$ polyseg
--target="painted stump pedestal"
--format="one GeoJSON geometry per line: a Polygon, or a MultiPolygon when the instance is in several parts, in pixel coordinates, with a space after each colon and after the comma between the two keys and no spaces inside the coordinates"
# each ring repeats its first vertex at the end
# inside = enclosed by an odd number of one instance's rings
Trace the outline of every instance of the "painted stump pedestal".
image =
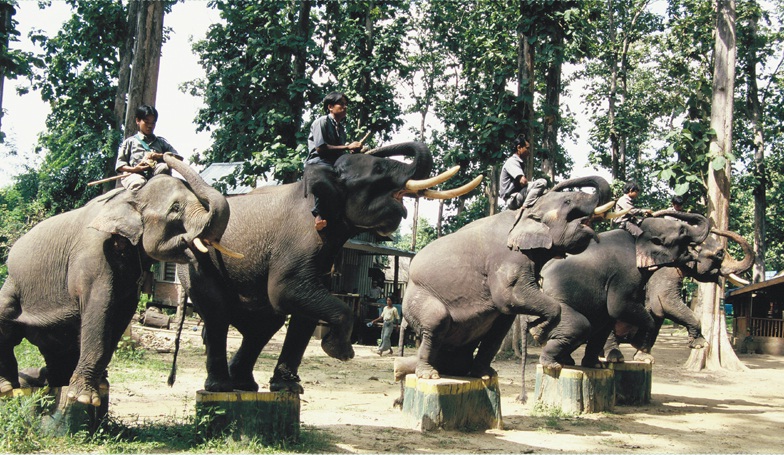
{"type": "Polygon", "coordinates": [[[101,399],[101,405],[97,407],[80,403],[75,401],[69,402],[67,398],[68,387],[45,387],[41,388],[37,387],[15,389],[0,396],[9,397],[31,396],[40,390],[54,399],[49,406],[37,410],[42,416],[42,428],[45,433],[52,435],[61,436],[67,434],[74,434],[80,431],[95,432],[108,413],[109,395],[109,383],[102,383],[99,388],[99,395],[101,399]]]}
{"type": "Polygon", "coordinates": [[[300,422],[300,398],[298,394],[287,392],[251,392],[245,391],[223,392],[210,392],[201,390],[196,393],[196,412],[200,425],[204,425],[206,437],[230,436],[236,440],[258,438],[269,444],[284,440],[293,442],[299,438],[300,422]]]}
{"type": "Polygon", "coordinates": [[[497,376],[485,379],[464,377],[443,377],[439,379],[418,379],[413,373],[405,376],[403,413],[419,431],[428,431],[436,429],[457,430],[469,430],[501,429],[503,425],[500,404],[500,393],[497,376]]]}
{"type": "Polygon", "coordinates": [[[547,368],[537,365],[536,379],[534,396],[536,401],[550,407],[560,408],[564,413],[575,414],[613,411],[615,399],[614,371],[606,369],[598,369],[573,366],[565,366],[559,370],[547,368]]]}
{"type": "Polygon", "coordinates": [[[652,376],[652,363],[636,361],[627,361],[620,363],[610,363],[606,364],[608,369],[614,371],[615,393],[615,403],[618,405],[643,405],[650,404],[651,398],[652,376]]]}

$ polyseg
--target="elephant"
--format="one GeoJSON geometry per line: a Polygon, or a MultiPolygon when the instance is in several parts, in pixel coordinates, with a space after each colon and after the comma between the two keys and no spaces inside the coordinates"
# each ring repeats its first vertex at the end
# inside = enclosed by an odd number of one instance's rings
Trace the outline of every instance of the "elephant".
{"type": "Polygon", "coordinates": [[[0,393],[19,387],[18,366],[13,350],[25,337],[38,348],[45,360],[46,381],[53,387],[68,386],[67,399],[94,406],[101,405],[98,389],[113,354],[138,305],[142,275],[156,260],[183,263],[194,261],[212,246],[223,249],[219,242],[228,222],[230,210],[225,197],[204,182],[194,170],[168,153],[163,158],[168,165],[182,175],[186,181],[167,175],[154,176],[139,190],[116,189],[95,198],[82,207],[44,220],[15,242],[7,258],[8,276],[0,291],[0,393]]]}
{"type": "MultiPolygon", "coordinates": [[[[542,336],[558,325],[561,311],[558,302],[541,292],[538,282],[541,267],[555,256],[583,251],[596,236],[590,224],[593,218],[604,214],[613,206],[608,183],[602,177],[583,177],[562,182],[540,197],[532,207],[515,212],[507,211],[475,221],[453,233],[433,241],[416,254],[410,265],[408,285],[403,300],[403,317],[421,340],[417,355],[397,361],[395,374],[398,379],[409,373],[415,373],[418,378],[438,379],[442,374],[479,377],[496,375],[491,363],[517,314],[536,315],[542,336]],[[569,191],[582,187],[593,187],[595,192],[569,191]]],[[[554,358],[541,357],[543,364],[553,364],[554,358]]]]}
{"type": "Polygon", "coordinates": [[[257,359],[270,339],[284,324],[290,314],[286,336],[269,385],[271,391],[303,392],[298,372],[305,350],[319,320],[325,321],[331,328],[322,340],[321,347],[331,357],[345,361],[352,358],[351,333],[354,324],[352,310],[343,302],[331,294],[321,279],[329,272],[336,255],[348,239],[365,231],[389,236],[407,214],[402,197],[420,195],[432,198],[454,197],[471,190],[481,182],[481,176],[460,188],[443,192],[426,189],[444,181],[458,170],[457,166],[444,175],[425,180],[432,168],[432,157],[425,143],[407,142],[374,149],[365,154],[344,154],[335,162],[335,172],[341,200],[335,205],[343,207],[322,231],[315,230],[311,210],[313,202],[312,193],[306,197],[306,182],[301,181],[289,184],[259,188],[247,194],[227,198],[233,214],[223,237],[225,245],[246,252],[245,259],[239,260],[214,252],[187,266],[178,267],[178,273],[204,323],[204,338],[207,352],[205,390],[210,391],[259,390],[252,373],[257,359]],[[230,324],[242,334],[241,346],[227,363],[227,332],[230,324]],[[395,156],[411,156],[414,160],[409,163],[388,158],[395,156]]]}
{"type": "Polygon", "coordinates": [[[630,341],[640,351],[636,359],[654,362],[650,352],[655,330],[654,318],[645,306],[645,288],[654,272],[664,267],[673,267],[693,276],[705,279],[716,274],[720,268],[723,256],[721,249],[710,248],[715,254],[708,253],[712,241],[706,241],[710,232],[710,222],[700,214],[666,211],[644,219],[640,224],[642,232],[637,238],[621,228],[598,234],[598,242],[592,243],[581,253],[548,263],[542,270],[542,288],[545,293],[561,303],[561,322],[549,335],[542,349],[543,355],[554,358],[562,365],[575,365],[571,355],[582,344],[587,343],[581,366],[594,368],[599,364],[599,356],[611,330],[616,329],[616,335],[625,336],[635,327],[636,332],[630,341]],[[699,257],[702,250],[704,257],[699,257]]]}
{"type": "MultiPolygon", "coordinates": [[[[651,336],[651,348],[655,342],[665,317],[686,327],[688,334],[688,344],[690,348],[697,349],[705,347],[707,343],[701,333],[700,320],[683,301],[680,294],[683,277],[690,277],[701,282],[717,282],[720,277],[728,277],[745,272],[753,265],[754,257],[753,249],[745,239],[737,233],[730,231],[711,229],[712,234],[696,248],[696,261],[691,265],[679,268],[665,267],[655,271],[651,276],[645,287],[645,306],[654,321],[654,330],[651,336]],[[736,242],[742,249],[744,256],[741,260],[734,259],[726,250],[718,237],[725,237],[736,242]]],[[[607,362],[622,362],[624,358],[617,346],[620,340],[612,331],[604,347],[607,362]]]]}

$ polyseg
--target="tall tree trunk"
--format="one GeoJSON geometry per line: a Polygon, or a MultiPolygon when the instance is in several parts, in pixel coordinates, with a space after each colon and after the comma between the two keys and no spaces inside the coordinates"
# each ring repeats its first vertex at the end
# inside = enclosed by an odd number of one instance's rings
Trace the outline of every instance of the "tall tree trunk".
{"type": "MultiPolygon", "coordinates": [[[[535,86],[534,79],[535,48],[529,42],[529,38],[534,35],[533,30],[525,31],[518,29],[518,97],[528,100],[525,104],[523,119],[529,140],[531,153],[528,156],[526,166],[526,176],[532,176],[534,151],[536,150],[534,135],[534,108],[533,103],[535,86]]],[[[528,5],[526,0],[520,0],[520,10],[521,16],[527,14],[528,5]]]]}
{"type": "MultiPolygon", "coordinates": [[[[757,184],[753,190],[754,200],[754,245],[755,259],[753,267],[753,276],[752,281],[756,283],[764,280],[765,270],[766,238],[766,181],[764,147],[764,136],[762,122],[762,110],[757,82],[756,65],[758,61],[756,45],[751,44],[749,48],[749,54],[746,68],[748,84],[748,93],[747,102],[752,122],[754,146],[754,173],[757,184]]],[[[755,16],[751,20],[749,26],[752,44],[756,38],[759,18],[755,16]]]]}
{"type": "MultiPolygon", "coordinates": [[[[9,33],[12,29],[12,17],[16,12],[13,2],[2,0],[4,1],[0,1],[0,34],[3,38],[2,42],[0,42],[0,55],[4,56],[8,53],[9,39],[9,33]]],[[[3,113],[2,108],[3,100],[4,82],[6,75],[5,65],[0,65],[0,132],[3,113]]]]}
{"type": "MultiPolygon", "coordinates": [[[[714,62],[713,91],[711,113],[711,127],[716,133],[716,137],[710,144],[711,155],[726,158],[722,169],[716,170],[711,163],[708,170],[708,215],[716,229],[727,230],[729,222],[729,205],[731,164],[727,157],[732,149],[733,102],[736,52],[735,37],[735,0],[718,0],[714,62]]],[[[706,348],[692,351],[686,365],[688,369],[695,371],[725,369],[740,371],[747,369],[740,361],[731,346],[727,334],[722,301],[722,286],[709,283],[700,283],[702,331],[709,343],[706,348]]],[[[726,239],[722,237],[722,242],[726,244],[726,239]]]]}
{"type": "Polygon", "coordinates": [[[552,39],[552,45],[556,50],[548,67],[546,78],[545,109],[543,144],[542,148],[545,155],[542,165],[542,169],[545,175],[549,178],[551,182],[555,182],[555,163],[558,152],[558,130],[560,123],[560,112],[559,108],[561,89],[562,63],[563,58],[562,54],[559,50],[563,48],[563,31],[559,25],[552,39]]]}
{"type": "Polygon", "coordinates": [[[609,43],[612,48],[610,52],[610,86],[608,96],[608,115],[611,163],[611,170],[613,179],[619,179],[624,180],[626,177],[621,175],[621,166],[619,156],[619,144],[618,135],[615,127],[616,103],[618,72],[618,54],[615,49],[617,36],[615,21],[615,9],[614,0],[608,0],[607,8],[609,16],[609,43]]]}
{"type": "Polygon", "coordinates": [[[155,105],[163,32],[164,3],[159,1],[153,1],[131,0],[131,3],[139,3],[137,14],[136,31],[136,37],[125,118],[125,137],[129,137],[136,132],[135,117],[135,108],[142,104],[155,105]]]}

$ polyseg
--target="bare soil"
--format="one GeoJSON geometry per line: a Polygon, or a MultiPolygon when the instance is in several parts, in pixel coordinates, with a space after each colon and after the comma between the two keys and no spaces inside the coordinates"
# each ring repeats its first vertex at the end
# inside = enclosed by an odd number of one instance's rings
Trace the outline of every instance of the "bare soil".
{"type": "MultiPolygon", "coordinates": [[[[711,371],[691,372],[681,368],[689,356],[684,329],[664,328],[653,351],[656,358],[653,373],[652,404],[638,407],[615,406],[615,412],[566,417],[558,417],[535,411],[535,403],[520,404],[515,401],[520,389],[519,360],[495,360],[502,394],[503,429],[478,432],[437,431],[422,433],[409,427],[400,410],[391,405],[401,389],[392,376],[393,356],[379,357],[371,346],[355,346],[356,357],[347,363],[330,358],[320,349],[320,341],[313,339],[307,351],[300,372],[305,391],[301,398],[302,429],[328,434],[334,453],[553,453],[782,453],[784,425],[784,357],[755,354],[738,354],[749,370],[744,372],[711,371]]],[[[194,414],[195,392],[202,388],[206,377],[204,349],[199,334],[189,324],[185,330],[176,385],[171,388],[166,385],[166,372],[155,378],[134,382],[111,381],[110,412],[122,421],[170,419],[194,414]]],[[[256,381],[266,389],[284,334],[279,332],[268,346],[256,366],[256,381]]],[[[147,329],[136,325],[134,332],[148,339],[155,337],[164,345],[173,339],[173,331],[147,329]]],[[[526,385],[529,396],[533,395],[535,363],[538,357],[538,348],[531,348],[527,360],[529,365],[526,385]]],[[[232,335],[229,341],[230,351],[238,346],[239,337],[232,335]]],[[[170,353],[153,354],[168,362],[172,359],[170,353]]],[[[623,353],[630,359],[634,351],[626,346],[623,353]]],[[[413,349],[407,349],[406,355],[414,355],[413,349]]]]}

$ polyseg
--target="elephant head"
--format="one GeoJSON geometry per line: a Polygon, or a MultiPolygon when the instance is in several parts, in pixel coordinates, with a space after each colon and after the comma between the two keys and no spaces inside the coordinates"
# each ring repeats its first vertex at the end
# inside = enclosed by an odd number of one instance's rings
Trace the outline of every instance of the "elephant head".
{"type": "Polygon", "coordinates": [[[637,268],[654,270],[662,266],[671,265],[682,265],[696,261],[694,246],[701,244],[708,236],[710,232],[710,224],[708,219],[699,214],[671,211],[661,211],[641,220],[640,227],[642,232],[635,241],[637,264],[637,268]]]}
{"type": "Polygon", "coordinates": [[[218,243],[229,221],[229,206],[224,196],[205,182],[192,168],[167,153],[163,158],[169,166],[181,174],[186,181],[167,175],[154,176],[140,189],[133,191],[121,189],[115,190],[95,200],[104,204],[104,208],[88,227],[127,238],[133,246],[141,243],[144,252],[153,259],[162,261],[186,263],[193,257],[193,249],[206,252],[205,244],[224,250],[218,243]]]}
{"type": "Polygon", "coordinates": [[[514,250],[524,251],[538,249],[550,250],[556,253],[577,253],[583,250],[596,235],[590,224],[594,216],[604,214],[611,209],[614,203],[610,201],[611,190],[605,179],[597,176],[590,176],[567,180],[555,186],[536,201],[532,207],[520,211],[516,221],[507,239],[507,245],[514,250]],[[592,194],[578,190],[583,187],[591,187],[595,189],[592,194]]]}
{"type": "Polygon", "coordinates": [[[395,231],[407,213],[402,201],[403,196],[420,196],[432,198],[451,198],[469,192],[481,182],[481,176],[461,188],[443,193],[426,189],[446,180],[455,174],[460,167],[454,168],[440,176],[425,180],[432,170],[433,164],[432,156],[426,144],[419,142],[407,142],[381,147],[370,151],[365,154],[345,154],[336,161],[335,169],[345,192],[345,203],[344,212],[347,223],[359,229],[373,231],[381,235],[388,235],[395,231]],[[388,158],[393,156],[406,156],[413,157],[413,161],[409,163],[388,158]]]}
{"type": "MultiPolygon", "coordinates": [[[[690,254],[693,259],[684,266],[680,267],[684,274],[703,282],[716,282],[719,277],[727,277],[745,272],[753,265],[754,255],[752,247],[742,236],[735,232],[715,229],[710,229],[710,234],[702,241],[691,246],[690,254]],[[720,237],[724,237],[737,243],[743,252],[743,259],[737,260],[728,253],[720,237]]],[[[654,216],[677,216],[678,212],[668,210],[653,213],[654,216]]]]}

